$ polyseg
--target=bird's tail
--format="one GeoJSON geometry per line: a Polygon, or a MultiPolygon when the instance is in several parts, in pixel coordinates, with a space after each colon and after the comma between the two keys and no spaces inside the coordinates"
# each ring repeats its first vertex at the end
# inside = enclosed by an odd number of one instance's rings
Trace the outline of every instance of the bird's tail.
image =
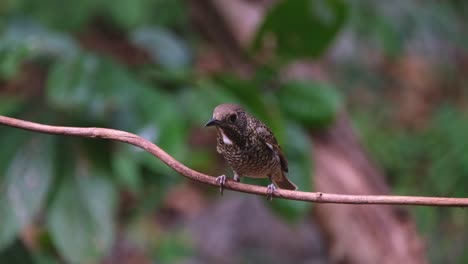
{"type": "Polygon", "coordinates": [[[292,190],[297,190],[298,188],[294,183],[289,180],[285,174],[283,174],[282,177],[276,178],[278,179],[273,179],[273,181],[277,187],[281,189],[292,190]]]}

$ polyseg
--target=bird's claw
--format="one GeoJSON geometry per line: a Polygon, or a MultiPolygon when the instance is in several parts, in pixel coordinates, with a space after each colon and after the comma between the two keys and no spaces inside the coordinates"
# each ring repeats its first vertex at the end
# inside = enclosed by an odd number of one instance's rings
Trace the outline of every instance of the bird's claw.
{"type": "Polygon", "coordinates": [[[276,189],[277,189],[276,186],[272,183],[268,185],[267,188],[267,199],[270,201],[272,201],[273,197],[273,194],[276,189]]]}
{"type": "Polygon", "coordinates": [[[224,186],[225,182],[226,184],[227,178],[225,175],[221,175],[221,176],[216,177],[216,181],[219,185],[220,186],[219,190],[221,195],[223,195],[224,186]]]}

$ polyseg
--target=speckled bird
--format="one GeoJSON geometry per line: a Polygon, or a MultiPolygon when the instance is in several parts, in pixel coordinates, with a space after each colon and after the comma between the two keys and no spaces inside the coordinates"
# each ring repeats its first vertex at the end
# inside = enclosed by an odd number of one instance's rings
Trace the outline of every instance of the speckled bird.
{"type": "MultiPolygon", "coordinates": [[[[272,183],[268,186],[267,195],[271,200],[272,194],[276,187],[289,190],[297,190],[297,186],[287,178],[288,168],[288,163],[275,137],[269,128],[263,123],[254,117],[250,115],[241,107],[235,104],[221,104],[214,109],[212,119],[204,126],[216,126],[217,132],[217,150],[227,161],[232,168],[234,173],[234,180],[239,182],[241,177],[265,178],[269,178],[272,183]]],[[[222,193],[223,184],[226,182],[226,176],[222,175],[217,178],[222,193]]]]}

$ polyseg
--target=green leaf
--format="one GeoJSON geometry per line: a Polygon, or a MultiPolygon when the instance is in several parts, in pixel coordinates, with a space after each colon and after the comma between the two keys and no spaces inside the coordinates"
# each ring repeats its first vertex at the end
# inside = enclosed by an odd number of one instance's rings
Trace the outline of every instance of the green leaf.
{"type": "Polygon", "coordinates": [[[152,24],[160,25],[167,28],[186,29],[190,27],[186,26],[189,24],[188,21],[190,18],[188,9],[191,7],[185,1],[181,0],[173,0],[171,1],[159,0],[157,1],[149,1],[153,4],[152,9],[149,13],[151,17],[152,24]]]}
{"type": "Polygon", "coordinates": [[[61,1],[53,0],[48,1],[43,1],[39,2],[35,1],[14,1],[18,7],[16,11],[20,14],[32,17],[46,24],[51,27],[66,31],[67,30],[79,30],[89,22],[94,16],[96,7],[101,1],[86,0],[69,2],[65,6],[61,1]]]}
{"type": "Polygon", "coordinates": [[[16,240],[14,243],[7,248],[3,249],[0,253],[0,258],[2,261],[2,263],[29,264],[33,264],[36,263],[31,253],[21,240],[16,240]]]}
{"type": "MultiPolygon", "coordinates": [[[[173,107],[177,103],[174,96],[165,92],[150,88],[146,86],[142,86],[139,93],[135,94],[135,99],[133,107],[135,114],[140,120],[137,126],[133,127],[133,132],[143,137],[148,140],[157,144],[163,149],[178,160],[184,161],[188,153],[185,141],[187,137],[188,130],[186,122],[182,115],[182,111],[181,107],[173,107]]],[[[144,164],[155,173],[161,173],[169,175],[177,175],[174,171],[155,157],[140,149],[132,147],[130,150],[135,159],[144,164]]],[[[176,179],[180,179],[180,177],[173,177],[172,180],[176,179]]]]}
{"type": "Polygon", "coordinates": [[[25,141],[30,140],[31,133],[22,130],[18,130],[14,128],[0,126],[0,146],[2,146],[0,153],[0,187],[4,187],[5,175],[6,170],[9,166],[10,162],[14,157],[18,150],[24,143],[25,141]]]}
{"type": "Polygon", "coordinates": [[[194,247],[191,242],[190,237],[187,237],[187,234],[180,231],[181,230],[177,230],[166,234],[162,234],[164,235],[161,239],[157,249],[156,250],[155,259],[160,263],[178,263],[183,262],[184,259],[194,256],[196,252],[195,253],[194,247]]]}
{"type": "Polygon", "coordinates": [[[49,31],[37,23],[26,19],[18,19],[9,21],[8,26],[0,37],[0,77],[11,78],[15,76],[17,71],[24,61],[41,57],[64,59],[71,59],[77,56],[80,50],[76,42],[69,35],[49,31]]]}
{"type": "Polygon", "coordinates": [[[108,12],[114,23],[121,27],[125,30],[127,30],[138,25],[145,24],[149,19],[154,10],[152,7],[153,2],[146,0],[136,0],[132,1],[122,0],[116,0],[111,3],[107,3],[104,11],[108,12]]]}
{"type": "Polygon", "coordinates": [[[188,67],[191,60],[191,55],[187,46],[184,41],[171,32],[163,28],[154,26],[152,27],[141,27],[132,32],[130,37],[132,42],[137,46],[148,52],[154,62],[169,69],[179,69],[188,67]]]}
{"type": "Polygon", "coordinates": [[[257,51],[265,45],[276,48],[276,53],[281,57],[285,59],[294,59],[306,57],[310,57],[315,58],[321,55],[330,44],[346,20],[348,6],[344,1],[338,0],[328,0],[324,1],[310,0],[296,0],[288,1],[284,0],[279,2],[271,8],[265,19],[257,32],[253,45],[253,50],[257,51]]]}
{"type": "Polygon", "coordinates": [[[128,72],[124,67],[111,60],[103,59],[92,54],[85,54],[73,60],[62,60],[55,63],[52,68],[48,76],[46,93],[48,102],[54,107],[62,111],[80,112],[91,119],[98,120],[108,120],[115,109],[127,104],[134,99],[134,95],[140,90],[141,86],[136,80],[132,79],[128,72]]]}
{"type": "MultiPolygon", "coordinates": [[[[119,115],[124,115],[130,126],[125,128],[132,128],[136,125],[143,126],[144,124],[154,112],[154,104],[151,106],[152,112],[146,112],[147,102],[158,101],[158,97],[162,96],[157,89],[149,86],[137,79],[130,73],[126,67],[112,60],[103,58],[90,54],[85,54],[75,60],[63,61],[57,62],[52,68],[47,81],[47,99],[52,106],[58,108],[62,111],[78,111],[95,120],[100,120],[107,121],[113,118],[116,121],[122,121],[119,115]],[[119,117],[114,115],[118,111],[119,117]],[[135,118],[137,121],[131,120],[135,118]]],[[[121,124],[116,123],[115,125],[122,129],[121,124]]]]}
{"type": "Polygon", "coordinates": [[[98,91],[96,85],[96,79],[99,75],[99,70],[100,62],[96,56],[90,55],[86,55],[74,60],[68,60],[60,61],[54,64],[48,76],[46,95],[51,105],[61,109],[82,109],[92,103],[92,97],[96,98],[98,91]]]}
{"type": "Polygon", "coordinates": [[[0,48],[0,76],[4,79],[12,79],[16,75],[18,70],[27,57],[27,49],[23,46],[19,46],[15,47],[0,48]]]}
{"type": "Polygon", "coordinates": [[[0,232],[0,249],[10,245],[13,241],[16,235],[19,230],[19,225],[15,221],[14,213],[8,203],[10,202],[6,199],[3,194],[0,198],[0,225],[1,223],[0,232]]]}
{"type": "Polygon", "coordinates": [[[114,234],[114,226],[113,217],[115,209],[116,195],[114,188],[109,179],[100,172],[84,166],[77,167],[75,173],[68,172],[50,206],[47,222],[48,228],[54,243],[63,257],[71,263],[96,263],[107,253],[111,246],[114,234]]]}
{"type": "Polygon", "coordinates": [[[259,96],[261,91],[260,90],[261,87],[255,81],[241,79],[231,75],[224,75],[222,76],[218,76],[219,83],[222,85],[222,89],[225,89],[237,97],[239,101],[241,101],[244,107],[247,107],[257,113],[265,113],[265,104],[262,96],[259,96]]]}
{"type": "Polygon", "coordinates": [[[325,127],[331,123],[334,119],[341,107],[341,98],[336,90],[331,86],[324,83],[321,83],[309,81],[294,81],[285,84],[277,94],[279,101],[281,107],[288,117],[301,123],[310,128],[320,128],[325,127]]]}
{"type": "Polygon", "coordinates": [[[9,115],[17,111],[24,104],[24,100],[22,98],[9,96],[3,96],[1,97],[0,98],[0,115],[9,115]]]}
{"type": "Polygon", "coordinates": [[[52,180],[53,156],[52,151],[51,136],[40,135],[33,138],[17,151],[7,168],[1,187],[0,198],[0,218],[1,222],[0,229],[0,247],[7,245],[18,231],[25,226],[31,223],[36,215],[42,207],[44,202],[52,180]]]}
{"type": "Polygon", "coordinates": [[[112,162],[112,167],[115,175],[116,175],[118,183],[134,192],[136,192],[140,189],[141,185],[141,180],[139,170],[140,169],[136,159],[134,156],[134,153],[132,153],[132,149],[126,146],[119,145],[118,149],[113,153],[112,162]]]}

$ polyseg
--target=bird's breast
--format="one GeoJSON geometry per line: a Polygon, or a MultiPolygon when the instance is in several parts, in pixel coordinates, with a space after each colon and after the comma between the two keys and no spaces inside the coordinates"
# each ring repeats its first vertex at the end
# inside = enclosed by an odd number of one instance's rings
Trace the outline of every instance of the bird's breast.
{"type": "Polygon", "coordinates": [[[273,171],[277,170],[280,166],[279,162],[271,148],[270,148],[260,139],[253,137],[248,137],[240,143],[227,137],[225,133],[219,132],[217,139],[217,151],[224,157],[235,172],[241,176],[259,177],[260,178],[267,177],[273,171]]]}

